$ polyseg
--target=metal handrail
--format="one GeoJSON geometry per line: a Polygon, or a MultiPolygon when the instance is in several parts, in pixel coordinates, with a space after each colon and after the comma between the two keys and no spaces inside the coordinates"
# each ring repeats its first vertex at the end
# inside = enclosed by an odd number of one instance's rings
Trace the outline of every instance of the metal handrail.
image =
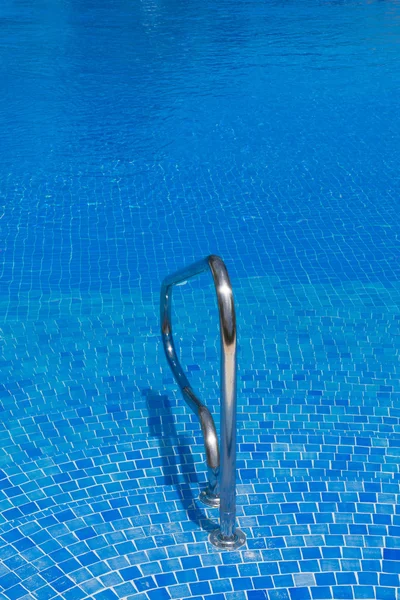
{"type": "Polygon", "coordinates": [[[210,506],[220,506],[220,528],[210,533],[209,540],[217,547],[223,549],[235,549],[245,543],[245,535],[235,526],[236,516],[236,373],[237,369],[236,356],[236,320],[232,288],[226,266],[220,257],[211,255],[165,278],[161,287],[160,309],[162,338],[165,352],[169,365],[186,402],[199,419],[203,435],[208,471],[208,487],[200,496],[201,501],[210,506]],[[174,285],[184,282],[210,268],[216,290],[219,313],[221,340],[221,458],[218,442],[218,438],[213,418],[207,407],[197,398],[179,362],[173,340],[171,320],[172,290],[174,285]]]}

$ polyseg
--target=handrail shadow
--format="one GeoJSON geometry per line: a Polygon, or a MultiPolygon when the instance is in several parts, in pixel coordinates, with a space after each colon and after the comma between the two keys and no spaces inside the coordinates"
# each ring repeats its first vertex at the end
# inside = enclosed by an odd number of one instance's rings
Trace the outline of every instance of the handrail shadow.
{"type": "Polygon", "coordinates": [[[160,439],[160,457],[162,461],[162,471],[164,479],[164,485],[173,485],[178,493],[183,507],[186,511],[190,520],[204,531],[210,532],[218,527],[218,522],[209,519],[201,508],[197,504],[197,499],[193,492],[192,486],[195,482],[200,484],[188,440],[177,432],[169,398],[166,394],[161,394],[148,388],[142,390],[142,394],[145,398],[148,412],[149,436],[160,439]]]}

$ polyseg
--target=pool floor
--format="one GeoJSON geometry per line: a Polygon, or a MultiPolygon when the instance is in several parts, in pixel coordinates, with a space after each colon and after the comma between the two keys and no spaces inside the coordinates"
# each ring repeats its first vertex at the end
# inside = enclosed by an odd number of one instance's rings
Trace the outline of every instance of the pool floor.
{"type": "MultiPolygon", "coordinates": [[[[235,286],[239,328],[238,419],[238,524],[247,534],[247,546],[235,552],[217,552],[207,541],[208,533],[218,524],[218,510],[205,508],[197,499],[205,481],[205,465],[199,425],[185,406],[165,362],[158,330],[157,295],[146,304],[140,295],[102,297],[101,309],[95,295],[75,301],[70,297],[31,299],[25,321],[11,317],[1,325],[1,364],[6,375],[0,388],[2,411],[0,463],[1,598],[131,599],[262,600],[322,598],[398,598],[400,565],[400,433],[398,341],[398,306],[400,287],[350,286],[339,290],[329,286],[282,286],[274,278],[249,278],[235,286]],[[138,353],[146,360],[134,361],[138,353]]],[[[194,386],[218,419],[218,335],[214,294],[211,285],[201,292],[188,284],[176,290],[174,319],[182,357],[194,386]],[[199,305],[204,319],[197,321],[199,305]]],[[[17,308],[24,312],[23,298],[17,308]]]]}

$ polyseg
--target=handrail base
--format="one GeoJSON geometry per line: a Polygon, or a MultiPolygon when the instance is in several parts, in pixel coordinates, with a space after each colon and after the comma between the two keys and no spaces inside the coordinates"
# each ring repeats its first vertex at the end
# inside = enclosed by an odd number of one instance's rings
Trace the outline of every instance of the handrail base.
{"type": "Polygon", "coordinates": [[[215,547],[220,550],[226,551],[230,551],[235,550],[240,547],[246,543],[246,535],[239,529],[235,529],[235,535],[231,538],[227,538],[222,536],[220,528],[219,528],[212,531],[209,535],[209,542],[215,547]]]}
{"type": "Polygon", "coordinates": [[[200,493],[199,497],[199,501],[208,506],[214,508],[216,508],[220,506],[220,498],[219,496],[212,493],[208,487],[200,493]]]}

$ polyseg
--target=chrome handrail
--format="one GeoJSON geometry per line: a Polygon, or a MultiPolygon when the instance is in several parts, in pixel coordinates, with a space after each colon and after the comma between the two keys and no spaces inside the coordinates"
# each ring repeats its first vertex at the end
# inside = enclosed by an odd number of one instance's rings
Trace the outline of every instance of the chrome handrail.
{"type": "Polygon", "coordinates": [[[203,435],[208,469],[208,488],[200,494],[201,501],[210,506],[220,506],[220,528],[212,532],[209,537],[211,543],[221,549],[235,549],[245,543],[245,534],[235,526],[236,516],[236,373],[237,369],[236,354],[236,320],[232,288],[226,266],[220,257],[211,255],[165,278],[161,287],[160,307],[162,340],[167,360],[186,402],[199,419],[203,435]],[[211,272],[216,290],[219,313],[221,340],[221,458],[218,442],[218,438],[213,418],[207,407],[197,398],[179,362],[173,341],[171,319],[172,291],[173,286],[183,282],[209,269],[211,272]]]}

